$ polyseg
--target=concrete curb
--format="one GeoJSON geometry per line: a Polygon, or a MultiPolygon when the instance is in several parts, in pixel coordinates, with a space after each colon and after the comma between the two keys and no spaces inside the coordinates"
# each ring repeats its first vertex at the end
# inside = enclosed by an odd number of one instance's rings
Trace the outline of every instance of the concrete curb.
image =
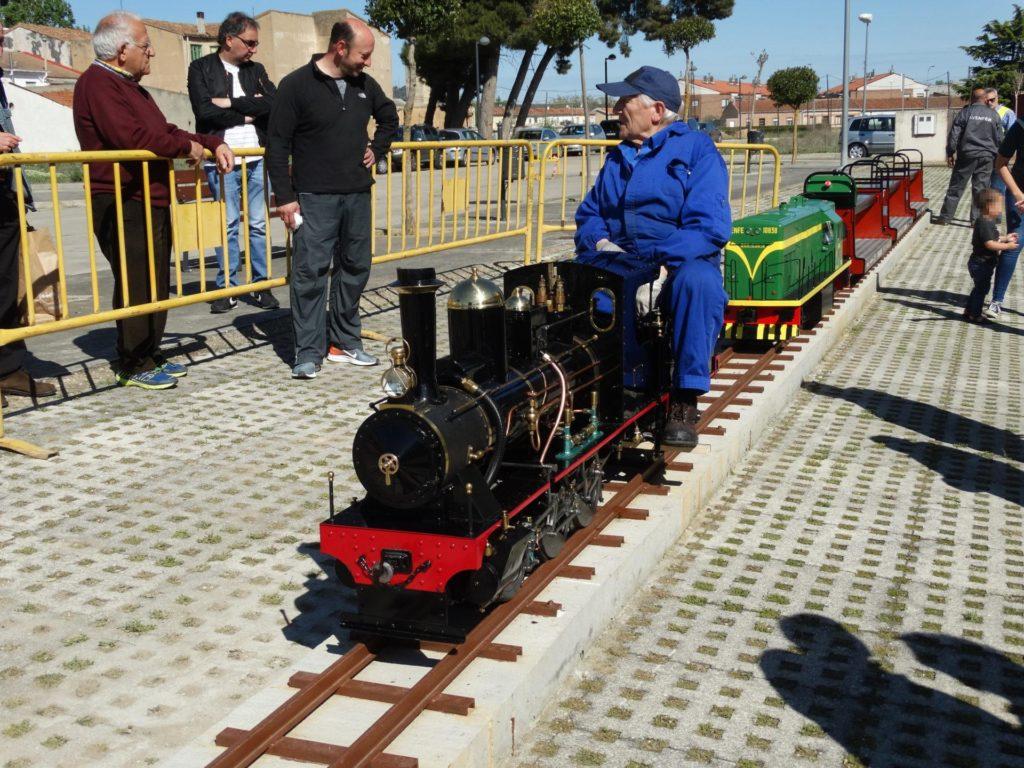
{"type": "MultiPolygon", "coordinates": [[[[803,382],[844,335],[878,291],[880,281],[909,253],[924,228],[920,221],[860,285],[773,380],[764,383],[764,392],[753,396],[752,406],[732,408],[741,418],[728,422],[724,436],[702,438],[700,446],[687,457],[694,467],[687,473],[668,472],[668,480],[679,484],[665,497],[642,497],[631,505],[647,507],[651,516],[645,521],[613,521],[606,532],[623,536],[626,542],[619,548],[588,547],[574,563],[594,567],[597,575],[589,581],[556,579],[539,598],[559,602],[563,608],[555,619],[519,615],[497,641],[522,646],[523,654],[515,664],[478,659],[446,692],[475,698],[476,706],[466,718],[426,711],[389,748],[388,753],[418,757],[421,768],[497,766],[515,754],[517,734],[525,734],[548,702],[549,695],[573,670],[593,642],[655,570],[670,549],[758,439],[793,398],[803,382]]],[[[324,644],[313,651],[275,684],[253,697],[164,764],[176,768],[203,766],[221,752],[214,744],[215,735],[227,727],[250,728],[295,692],[285,684],[294,671],[320,672],[338,657],[324,644]]],[[[290,735],[342,745],[349,743],[387,705],[336,697],[290,735]]],[[[360,678],[409,686],[422,674],[423,666],[385,664],[360,678]]]]}

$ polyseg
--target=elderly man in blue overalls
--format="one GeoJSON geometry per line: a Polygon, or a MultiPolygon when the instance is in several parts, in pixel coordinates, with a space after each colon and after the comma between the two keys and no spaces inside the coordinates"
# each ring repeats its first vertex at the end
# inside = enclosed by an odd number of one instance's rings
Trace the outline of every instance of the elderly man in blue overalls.
{"type": "Polygon", "coordinates": [[[728,299],[724,290],[720,264],[721,251],[731,235],[731,213],[728,200],[728,176],[724,161],[709,136],[676,121],[681,100],[678,82],[669,72],[645,65],[621,82],[600,84],[597,88],[618,99],[614,111],[620,121],[620,144],[609,151],[601,173],[576,214],[577,232],[575,238],[579,260],[614,252],[633,254],[663,267],[666,276],[660,302],[671,317],[675,361],[670,413],[662,441],[671,446],[688,447],[697,446],[697,397],[710,389],[710,367],[728,299]]]}

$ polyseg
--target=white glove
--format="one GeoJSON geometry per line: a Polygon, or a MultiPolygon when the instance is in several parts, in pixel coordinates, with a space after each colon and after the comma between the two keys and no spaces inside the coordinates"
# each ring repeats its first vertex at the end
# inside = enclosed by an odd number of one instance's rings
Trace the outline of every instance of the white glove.
{"type": "Polygon", "coordinates": [[[662,266],[659,276],[656,280],[651,283],[643,285],[637,290],[636,301],[637,313],[641,316],[645,316],[653,309],[662,290],[668,273],[666,267],[662,266]]]}
{"type": "Polygon", "coordinates": [[[606,238],[599,240],[596,244],[596,250],[603,252],[625,252],[623,249],[613,242],[606,238]]]}

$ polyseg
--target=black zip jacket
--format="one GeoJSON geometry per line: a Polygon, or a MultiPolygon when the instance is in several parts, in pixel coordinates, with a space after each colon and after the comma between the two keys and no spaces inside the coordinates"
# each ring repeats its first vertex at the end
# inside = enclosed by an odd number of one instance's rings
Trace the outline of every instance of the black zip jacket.
{"type": "Polygon", "coordinates": [[[196,132],[223,137],[227,128],[243,125],[247,116],[251,117],[261,146],[266,146],[267,125],[277,92],[263,65],[250,60],[239,65],[239,77],[245,97],[233,98],[232,76],[228,74],[218,53],[212,53],[191,62],[188,71],[188,91],[193,111],[196,118],[196,132]],[[217,107],[210,101],[214,98],[231,98],[231,108],[217,107]]]}
{"type": "Polygon", "coordinates": [[[966,106],[956,115],[947,137],[946,153],[948,158],[956,155],[965,157],[984,156],[994,157],[1003,138],[1004,131],[1002,121],[997,112],[987,105],[978,103],[966,106]]]}
{"type": "Polygon", "coordinates": [[[398,114],[394,102],[386,96],[378,83],[365,73],[345,78],[346,92],[343,101],[334,79],[323,73],[315,64],[321,55],[315,55],[308,64],[286,76],[281,82],[269,123],[267,151],[267,168],[278,205],[295,202],[298,193],[342,194],[368,191],[373,183],[370,169],[363,165],[363,157],[368,143],[376,160],[386,155],[398,131],[398,114]],[[367,126],[371,117],[376,121],[376,128],[372,143],[368,138],[367,126]],[[289,176],[289,156],[291,160],[291,172],[289,176]]]}

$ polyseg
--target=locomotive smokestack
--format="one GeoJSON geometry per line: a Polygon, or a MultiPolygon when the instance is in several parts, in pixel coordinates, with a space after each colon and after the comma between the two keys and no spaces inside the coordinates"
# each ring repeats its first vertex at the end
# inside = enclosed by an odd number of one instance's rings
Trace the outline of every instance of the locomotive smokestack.
{"type": "Polygon", "coordinates": [[[436,293],[442,284],[436,277],[435,269],[429,268],[401,268],[397,269],[398,279],[392,286],[399,294],[402,335],[410,348],[409,364],[416,376],[416,388],[411,394],[414,400],[425,400],[436,401],[440,399],[436,374],[436,293]]]}

